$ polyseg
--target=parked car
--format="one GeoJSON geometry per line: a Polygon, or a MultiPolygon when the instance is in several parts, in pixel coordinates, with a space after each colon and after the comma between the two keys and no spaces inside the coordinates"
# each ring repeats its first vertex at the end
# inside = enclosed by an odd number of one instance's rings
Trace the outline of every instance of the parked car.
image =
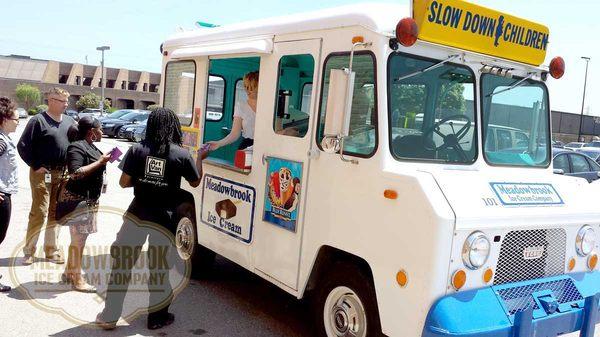
{"type": "Polygon", "coordinates": [[[64,111],[64,114],[69,116],[73,118],[74,120],[78,121],[79,119],[79,113],[77,111],[68,109],[64,111]]]}
{"type": "Polygon", "coordinates": [[[17,108],[16,111],[18,112],[19,118],[27,118],[28,116],[28,115],[27,111],[23,108],[17,108]]]}
{"type": "Polygon", "coordinates": [[[569,150],[559,149],[553,148],[553,165],[554,173],[558,174],[562,174],[570,176],[574,176],[583,178],[590,182],[597,180],[600,176],[600,165],[591,158],[582,153],[569,150]]]}
{"type": "Polygon", "coordinates": [[[105,119],[116,119],[121,117],[127,114],[133,112],[140,111],[142,110],[130,109],[119,109],[121,110],[116,110],[109,114],[103,116],[99,118],[97,118],[101,121],[105,119]]]}
{"type": "Polygon", "coordinates": [[[579,149],[578,148],[577,152],[585,154],[599,164],[600,164],[600,148],[592,147],[583,147],[579,149]]]}
{"type": "Polygon", "coordinates": [[[571,142],[564,145],[565,150],[566,149],[568,149],[575,150],[580,148],[586,143],[581,142],[571,142]]]}
{"type": "Polygon", "coordinates": [[[109,137],[117,137],[119,131],[123,126],[138,123],[147,120],[150,112],[145,110],[139,111],[131,112],[119,118],[113,119],[104,119],[101,121],[103,133],[109,137]]]}
{"type": "Polygon", "coordinates": [[[139,134],[143,132],[145,133],[146,126],[147,124],[147,120],[136,123],[138,124],[127,125],[121,128],[118,133],[118,138],[122,138],[127,139],[131,141],[136,141],[135,134],[139,134]]]}
{"type": "Polygon", "coordinates": [[[553,140],[552,143],[552,147],[560,148],[564,148],[564,146],[565,146],[563,142],[555,140],[553,140]]]}
{"type": "Polygon", "coordinates": [[[144,140],[146,136],[146,131],[147,121],[146,121],[138,127],[134,129],[133,134],[133,141],[137,142],[138,143],[144,140]]]}
{"type": "Polygon", "coordinates": [[[79,113],[79,118],[81,118],[88,115],[98,119],[105,116],[107,112],[106,110],[87,108],[86,108],[80,112],[79,113]]]}
{"type": "Polygon", "coordinates": [[[591,141],[593,142],[586,143],[581,147],[592,148],[600,148],[600,141],[591,141]]]}

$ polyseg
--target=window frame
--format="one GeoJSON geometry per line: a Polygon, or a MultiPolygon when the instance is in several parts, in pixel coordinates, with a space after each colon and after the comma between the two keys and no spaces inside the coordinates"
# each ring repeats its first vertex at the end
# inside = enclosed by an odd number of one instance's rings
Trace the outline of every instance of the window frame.
{"type": "Polygon", "coordinates": [[[204,115],[205,122],[221,122],[223,119],[225,114],[227,101],[226,103],[227,91],[227,81],[225,77],[224,76],[211,74],[209,73],[207,78],[206,95],[206,105],[204,115]],[[209,87],[210,79],[211,76],[218,77],[222,79],[223,79],[224,86],[223,97],[223,110],[221,118],[217,120],[209,120],[206,118],[206,114],[208,111],[208,97],[209,93],[208,91],[209,87]]]}
{"type": "MultiPolygon", "coordinates": [[[[478,129],[479,115],[477,109],[477,88],[479,85],[479,80],[472,68],[467,65],[451,62],[447,62],[443,65],[452,65],[469,71],[473,78],[473,118],[472,122],[475,129],[473,132],[475,136],[472,146],[474,147],[475,151],[474,155],[471,161],[467,162],[448,162],[435,159],[432,160],[419,158],[412,158],[400,157],[395,154],[393,150],[392,128],[390,122],[387,129],[389,150],[392,156],[395,160],[402,162],[411,162],[426,163],[448,165],[458,165],[467,166],[475,164],[479,158],[479,135],[480,133],[478,129]]],[[[442,60],[404,52],[391,52],[387,58],[386,83],[387,105],[388,122],[391,121],[391,95],[388,89],[390,89],[390,76],[391,59],[394,55],[398,55],[424,61],[435,63],[441,62],[442,60]]],[[[436,101],[440,98],[439,97],[435,97],[436,101]]]]}
{"type": "MultiPolygon", "coordinates": [[[[550,98],[548,87],[544,82],[531,79],[528,81],[532,81],[540,85],[544,88],[544,93],[547,103],[547,118],[546,124],[548,132],[548,138],[546,151],[548,159],[548,163],[542,167],[542,165],[536,166],[514,165],[507,164],[491,163],[488,159],[484,148],[482,149],[484,161],[489,165],[493,167],[509,167],[514,168],[537,169],[546,169],[552,165],[553,156],[552,155],[552,136],[550,98]]],[[[498,75],[489,74],[485,74],[481,74],[479,78],[480,83],[479,88],[479,99],[480,103],[479,106],[482,119],[481,130],[482,139],[485,139],[486,135],[486,128],[483,123],[485,111],[484,110],[483,78],[487,76],[496,76],[498,75]]],[[[514,76],[511,78],[517,81],[525,79],[521,76],[514,76]]]]}
{"type": "MultiPolygon", "coordinates": [[[[373,149],[370,154],[363,154],[351,152],[344,150],[343,153],[345,155],[367,159],[372,157],[377,153],[379,145],[379,119],[378,96],[378,76],[377,58],[374,52],[370,50],[366,50],[362,51],[358,51],[354,52],[354,58],[358,55],[367,55],[371,57],[373,66],[374,94],[374,109],[373,113],[375,114],[375,141],[373,149]]],[[[318,113],[316,117],[317,129],[315,133],[315,142],[320,151],[323,151],[319,140],[320,134],[320,122],[323,112],[323,101],[325,86],[326,67],[330,58],[341,56],[346,56],[350,59],[350,51],[343,51],[339,52],[332,52],[327,55],[323,61],[322,72],[320,82],[320,89],[318,113]]]]}
{"type": "Polygon", "coordinates": [[[191,59],[186,59],[182,60],[173,61],[173,60],[169,61],[165,64],[165,68],[163,74],[164,74],[163,97],[162,95],[163,103],[163,108],[165,103],[167,84],[167,71],[170,65],[176,63],[180,63],[189,62],[193,63],[194,67],[194,81],[192,97],[191,112],[192,116],[191,116],[189,124],[185,125],[181,121],[179,114],[176,111],[175,114],[178,118],[182,126],[190,126],[193,124],[195,116],[194,112],[195,106],[196,95],[197,77],[197,64],[195,60],[191,59]]]}

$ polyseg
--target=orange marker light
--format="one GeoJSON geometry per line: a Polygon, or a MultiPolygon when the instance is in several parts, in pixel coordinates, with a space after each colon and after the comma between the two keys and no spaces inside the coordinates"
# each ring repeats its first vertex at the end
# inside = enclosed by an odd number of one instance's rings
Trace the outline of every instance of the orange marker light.
{"type": "Polygon", "coordinates": [[[398,195],[398,193],[394,190],[386,189],[384,192],[384,197],[389,199],[393,199],[393,200],[397,199],[398,195]]]}
{"type": "Polygon", "coordinates": [[[364,37],[362,36],[354,36],[352,39],[352,44],[359,43],[364,43],[364,37]]]}
{"type": "Polygon", "coordinates": [[[454,289],[458,291],[459,290],[466,284],[466,278],[467,278],[466,274],[464,270],[458,270],[453,274],[452,279],[452,285],[454,289]]]}
{"type": "Polygon", "coordinates": [[[598,261],[598,255],[596,254],[592,254],[588,259],[588,267],[590,270],[594,270],[596,268],[598,261]]]}
{"type": "Polygon", "coordinates": [[[401,286],[399,287],[404,287],[407,285],[408,281],[408,277],[405,271],[404,270],[400,270],[397,274],[396,277],[397,283],[401,286]]]}
{"type": "Polygon", "coordinates": [[[571,258],[569,261],[568,267],[568,271],[573,271],[576,265],[576,261],[575,258],[571,258]]]}
{"type": "Polygon", "coordinates": [[[494,273],[492,269],[491,268],[487,268],[489,269],[486,269],[483,275],[483,277],[484,283],[488,283],[492,280],[494,273]]]}

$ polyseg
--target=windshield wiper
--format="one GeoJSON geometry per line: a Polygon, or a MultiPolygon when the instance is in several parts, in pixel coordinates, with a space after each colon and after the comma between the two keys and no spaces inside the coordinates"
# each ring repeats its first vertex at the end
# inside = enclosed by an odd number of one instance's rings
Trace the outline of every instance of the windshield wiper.
{"type": "Polygon", "coordinates": [[[425,68],[406,75],[400,77],[395,79],[396,82],[424,73],[435,69],[440,67],[446,63],[451,61],[461,56],[457,54],[456,55],[452,55],[448,57],[448,58],[430,66],[425,68]]]}
{"type": "Polygon", "coordinates": [[[484,97],[490,97],[504,92],[509,91],[519,86],[525,82],[525,81],[530,79],[536,74],[534,73],[529,73],[526,77],[518,81],[509,87],[501,90],[497,92],[490,93],[484,97]]]}

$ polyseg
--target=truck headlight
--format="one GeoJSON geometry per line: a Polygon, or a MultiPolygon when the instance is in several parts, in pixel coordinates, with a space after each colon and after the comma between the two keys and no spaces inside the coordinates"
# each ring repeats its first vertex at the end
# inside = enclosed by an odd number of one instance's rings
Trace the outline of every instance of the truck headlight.
{"type": "Polygon", "coordinates": [[[585,225],[579,231],[576,238],[576,249],[578,254],[583,257],[587,256],[592,253],[596,243],[596,236],[594,231],[592,227],[585,225]]]}
{"type": "Polygon", "coordinates": [[[466,267],[473,270],[478,269],[483,266],[486,262],[489,256],[490,250],[490,243],[486,236],[481,231],[476,231],[469,235],[465,242],[463,246],[462,253],[463,261],[466,267]]]}

